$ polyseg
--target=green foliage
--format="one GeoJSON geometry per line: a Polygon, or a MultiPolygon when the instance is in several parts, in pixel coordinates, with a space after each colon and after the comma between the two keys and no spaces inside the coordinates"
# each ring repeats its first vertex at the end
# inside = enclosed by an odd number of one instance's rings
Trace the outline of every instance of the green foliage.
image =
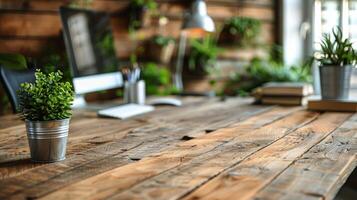
{"type": "Polygon", "coordinates": [[[157,3],[153,0],[132,0],[131,2],[133,6],[140,7],[146,7],[150,10],[156,10],[157,8],[157,3]]]}
{"type": "Polygon", "coordinates": [[[241,40],[246,42],[249,43],[256,38],[256,36],[260,34],[261,28],[261,23],[259,20],[251,18],[246,17],[242,17],[236,16],[238,17],[233,17],[226,22],[225,26],[227,27],[230,34],[240,36],[241,40]]]}
{"type": "Polygon", "coordinates": [[[190,45],[191,49],[189,57],[189,68],[191,69],[195,69],[195,68],[200,66],[206,69],[213,66],[216,62],[218,53],[222,51],[222,49],[218,48],[215,40],[213,39],[209,36],[208,36],[203,39],[204,40],[197,39],[193,39],[190,41],[190,45]]]}
{"type": "Polygon", "coordinates": [[[41,69],[42,72],[46,74],[59,70],[64,73],[63,74],[63,80],[71,82],[72,81],[72,77],[68,61],[66,52],[62,49],[57,46],[59,45],[55,43],[51,43],[47,45],[47,46],[41,53],[41,55],[35,58],[27,58],[29,62],[29,65],[33,65],[31,66],[38,69],[41,69]]]}
{"type": "Polygon", "coordinates": [[[172,42],[174,42],[175,41],[173,37],[169,37],[160,35],[155,35],[152,40],[153,40],[154,43],[160,46],[166,46],[172,42]]]}
{"type": "Polygon", "coordinates": [[[169,70],[165,67],[160,67],[158,66],[154,63],[146,63],[144,66],[142,74],[143,80],[145,80],[147,94],[152,95],[168,95],[174,92],[176,90],[171,86],[170,81],[170,74],[169,70]]]}
{"type": "Polygon", "coordinates": [[[145,10],[151,11],[149,13],[150,15],[159,13],[157,11],[157,2],[156,4],[155,0],[131,0],[130,6],[129,21],[129,32],[131,35],[135,33],[136,31],[137,28],[138,30],[141,26],[143,13],[145,10]]]}
{"type": "Polygon", "coordinates": [[[97,49],[98,49],[103,59],[104,65],[108,71],[115,71],[119,65],[118,61],[117,61],[114,43],[114,38],[111,32],[105,31],[104,30],[102,34],[100,37],[101,39],[95,44],[96,48],[97,49]]]}
{"type": "Polygon", "coordinates": [[[78,0],[76,1],[71,1],[71,3],[67,6],[74,8],[90,8],[93,0],[78,0]]]}
{"type": "Polygon", "coordinates": [[[317,56],[316,59],[318,61],[323,65],[335,65],[339,66],[348,65],[355,65],[357,60],[357,56],[356,52],[353,48],[352,46],[352,42],[348,38],[344,39],[343,36],[341,29],[338,27],[335,29],[333,29],[332,34],[324,34],[323,37],[322,41],[320,43],[321,48],[320,55],[317,56]]]}
{"type": "Polygon", "coordinates": [[[27,63],[26,59],[23,55],[17,54],[0,54],[0,65],[2,65],[4,67],[15,70],[23,70],[27,69],[27,63]]]}
{"type": "Polygon", "coordinates": [[[311,82],[312,80],[310,69],[311,64],[312,64],[310,60],[306,62],[300,66],[293,66],[289,67],[283,66],[280,62],[276,62],[271,60],[263,60],[258,58],[254,58],[251,63],[251,64],[247,66],[245,74],[236,73],[227,84],[225,88],[233,89],[232,93],[236,95],[246,96],[255,88],[261,86],[265,83],[270,82],[311,82]]]}
{"type": "Polygon", "coordinates": [[[41,121],[56,120],[65,119],[71,117],[71,106],[73,99],[73,92],[71,84],[68,82],[61,82],[62,77],[62,73],[59,71],[50,73],[46,75],[39,70],[35,74],[36,80],[34,84],[30,83],[25,83],[21,84],[21,88],[18,92],[19,102],[19,110],[23,119],[35,121],[41,121]]]}
{"type": "Polygon", "coordinates": [[[270,57],[269,59],[274,62],[276,62],[282,64],[283,64],[283,59],[284,53],[283,55],[283,50],[282,46],[274,44],[269,47],[270,57]]]}
{"type": "Polygon", "coordinates": [[[109,32],[105,32],[102,37],[102,38],[96,45],[96,47],[100,50],[102,55],[106,57],[115,55],[114,39],[113,35],[109,32]]]}
{"type": "MultiPolygon", "coordinates": [[[[23,55],[19,54],[0,54],[0,65],[3,67],[13,70],[24,70],[28,68],[26,59],[23,55]]],[[[0,115],[4,112],[10,108],[10,103],[8,98],[7,95],[4,95],[0,96],[0,115]]]]}

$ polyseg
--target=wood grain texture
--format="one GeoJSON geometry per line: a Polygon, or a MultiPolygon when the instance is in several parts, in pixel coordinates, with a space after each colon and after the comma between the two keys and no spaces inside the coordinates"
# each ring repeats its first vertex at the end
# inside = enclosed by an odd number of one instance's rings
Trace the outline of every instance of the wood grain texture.
{"type": "Polygon", "coordinates": [[[356,165],[357,142],[356,129],[357,116],[350,113],[322,113],[307,111],[300,107],[271,107],[251,105],[251,99],[229,98],[225,101],[220,101],[216,98],[209,99],[201,98],[184,98],[184,107],[161,107],[154,112],[120,121],[112,119],[97,118],[95,113],[86,111],[75,112],[72,120],[68,155],[65,161],[48,164],[36,164],[29,162],[24,125],[12,116],[0,117],[4,122],[0,128],[0,199],[166,199],[328,199],[332,199],[356,165]]]}
{"type": "Polygon", "coordinates": [[[44,47],[50,43],[47,42],[49,42],[48,38],[40,38],[42,39],[36,38],[11,38],[7,37],[5,38],[0,38],[0,45],[1,43],[0,53],[19,53],[28,56],[36,56],[40,55],[43,51],[44,47]]]}
{"type": "Polygon", "coordinates": [[[357,164],[357,116],[355,113],[350,119],[345,122],[329,136],[312,148],[300,158],[294,162],[291,166],[282,173],[270,184],[257,194],[257,198],[272,199],[287,199],[291,200],[296,199],[306,199],[310,198],[319,199],[333,199],[336,194],[351,172],[356,168],[357,164]]]}
{"type": "MultiPolygon", "coordinates": [[[[260,112],[267,111],[266,107],[253,107],[246,104],[246,101],[239,101],[232,99],[224,103],[214,100],[204,103],[194,104],[181,108],[179,113],[173,108],[164,112],[152,113],[146,116],[134,118],[126,123],[137,124],[136,128],[122,129],[123,131],[116,132],[112,125],[106,126],[113,132],[109,133],[103,128],[99,135],[97,130],[93,129],[93,134],[89,134],[85,132],[80,133],[81,129],[77,131],[71,129],[71,135],[78,135],[76,140],[69,144],[68,155],[75,154],[72,156],[68,156],[67,160],[58,164],[52,164],[48,166],[42,166],[9,180],[5,180],[6,187],[0,189],[0,195],[8,195],[15,194],[15,191],[24,190],[31,187],[32,185],[36,185],[36,189],[29,191],[29,195],[39,195],[63,186],[73,181],[86,177],[132,162],[152,153],[158,152],[162,149],[181,141],[184,136],[195,137],[206,133],[206,130],[214,130],[228,125],[242,119],[260,112]],[[32,179],[31,183],[22,182],[27,179],[32,179]],[[79,147],[71,151],[74,145],[79,147]],[[85,149],[97,146],[87,151],[85,149]],[[81,135],[85,135],[84,139],[81,135]],[[124,137],[117,137],[121,135],[124,137]]],[[[125,120],[121,123],[117,123],[117,120],[105,119],[117,124],[118,127],[125,127],[125,120]]],[[[90,130],[94,121],[87,123],[84,125],[90,130]]],[[[285,114],[292,111],[281,112],[281,115],[285,114]]],[[[9,176],[6,170],[4,176],[9,176]]]]}
{"type": "MultiPolygon", "coordinates": [[[[56,191],[43,198],[46,199],[61,199],[76,198],[81,199],[92,198],[96,198],[100,199],[109,197],[119,192],[129,188],[141,181],[149,178],[169,171],[174,168],[180,167],[188,163],[192,163],[197,156],[205,154],[212,151],[217,153],[220,152],[219,147],[224,144],[233,139],[260,127],[259,125],[259,121],[267,122],[267,118],[264,114],[252,119],[248,119],[245,121],[229,128],[225,128],[197,138],[184,142],[165,151],[152,155],[137,162],[123,166],[73,184],[56,191]],[[93,186],[93,183],[97,185],[95,189],[88,191],[87,188],[93,186]]],[[[303,117],[292,116],[293,120],[292,124],[297,123],[303,123],[306,119],[306,115],[303,117]]],[[[284,120],[279,123],[280,127],[272,125],[271,129],[280,128],[287,125],[288,120],[284,120]]],[[[252,137],[248,134],[246,137],[251,139],[245,142],[251,141],[252,137]]],[[[287,130],[290,130],[287,128],[283,128],[282,133],[287,130]]],[[[265,127],[261,129],[266,129],[265,127]]],[[[219,172],[216,168],[215,170],[219,172]]]]}
{"type": "Polygon", "coordinates": [[[30,14],[8,13],[0,13],[0,37],[9,36],[33,37],[56,37],[61,34],[61,23],[58,14],[30,14]]]}
{"type": "Polygon", "coordinates": [[[326,113],[311,123],[293,132],[267,147],[249,157],[239,164],[226,172],[221,174],[183,199],[237,199],[251,199],[260,190],[271,182],[276,177],[292,164],[294,160],[300,157],[312,147],[318,143],[343,123],[350,115],[345,113],[326,113]]]}
{"type": "MultiPolygon", "coordinates": [[[[205,146],[208,141],[212,140],[217,136],[225,142],[206,153],[193,156],[191,161],[164,172],[159,175],[144,181],[110,198],[115,199],[178,199],[211,179],[248,156],[267,146],[295,129],[308,123],[315,119],[319,113],[307,112],[304,111],[295,113],[271,124],[267,125],[255,130],[249,130],[247,124],[249,121],[244,122],[230,129],[222,129],[215,134],[189,141],[188,144],[182,143],[185,147],[189,145],[194,146],[195,144],[205,146]],[[231,133],[237,137],[231,139],[225,138],[225,135],[231,133]]],[[[269,117],[265,115],[264,118],[269,117]]]]}

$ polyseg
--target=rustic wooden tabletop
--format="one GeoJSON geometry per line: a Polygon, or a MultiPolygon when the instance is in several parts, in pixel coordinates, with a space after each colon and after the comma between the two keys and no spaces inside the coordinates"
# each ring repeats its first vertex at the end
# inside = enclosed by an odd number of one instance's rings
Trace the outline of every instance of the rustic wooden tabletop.
{"type": "Polygon", "coordinates": [[[251,99],[233,98],[221,101],[217,98],[206,99],[202,98],[185,98],[183,107],[161,107],[151,113],[125,120],[99,118],[92,112],[76,111],[71,122],[66,161],[48,164],[32,163],[29,159],[29,152],[24,124],[13,115],[0,118],[0,199],[30,199],[34,198],[53,199],[228,199],[249,199],[253,198],[272,199],[332,199],[357,164],[357,115],[353,113],[340,113],[330,112],[322,113],[307,111],[301,107],[287,107],[251,105],[251,99]]]}

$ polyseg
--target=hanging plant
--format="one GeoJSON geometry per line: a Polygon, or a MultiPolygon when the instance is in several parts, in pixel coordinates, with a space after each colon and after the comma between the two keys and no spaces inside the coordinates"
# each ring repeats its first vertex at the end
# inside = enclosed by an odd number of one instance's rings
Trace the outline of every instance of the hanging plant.
{"type": "Polygon", "coordinates": [[[151,22],[151,15],[156,12],[157,8],[157,3],[153,0],[132,0],[130,4],[129,11],[130,9],[129,18],[129,29],[133,29],[135,30],[140,29],[140,28],[149,26],[151,22]]]}
{"type": "Polygon", "coordinates": [[[223,28],[219,38],[219,42],[227,44],[227,43],[232,44],[232,43],[243,46],[250,45],[254,43],[256,38],[260,33],[261,29],[261,23],[259,20],[251,18],[245,17],[232,17],[231,19],[227,20],[223,28]]]}
{"type": "Polygon", "coordinates": [[[155,35],[150,41],[149,45],[149,49],[148,53],[149,53],[151,59],[155,61],[160,63],[167,64],[170,62],[174,52],[175,46],[175,39],[171,37],[160,35],[155,35]]]}
{"type": "Polygon", "coordinates": [[[200,74],[202,75],[207,74],[208,71],[213,68],[215,64],[217,59],[218,53],[222,51],[221,49],[217,47],[216,42],[216,41],[209,36],[208,36],[203,39],[194,39],[190,41],[190,51],[188,63],[189,69],[192,73],[200,74]]]}

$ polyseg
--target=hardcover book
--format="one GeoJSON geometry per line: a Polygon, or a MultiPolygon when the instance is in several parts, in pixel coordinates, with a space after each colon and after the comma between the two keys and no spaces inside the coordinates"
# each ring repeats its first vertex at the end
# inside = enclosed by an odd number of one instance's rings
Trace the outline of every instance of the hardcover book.
{"type": "Polygon", "coordinates": [[[313,92],[313,88],[311,84],[296,82],[297,83],[285,82],[280,82],[282,83],[276,82],[269,82],[271,83],[266,83],[262,88],[260,93],[264,96],[307,96],[312,94],[313,92]]]}

